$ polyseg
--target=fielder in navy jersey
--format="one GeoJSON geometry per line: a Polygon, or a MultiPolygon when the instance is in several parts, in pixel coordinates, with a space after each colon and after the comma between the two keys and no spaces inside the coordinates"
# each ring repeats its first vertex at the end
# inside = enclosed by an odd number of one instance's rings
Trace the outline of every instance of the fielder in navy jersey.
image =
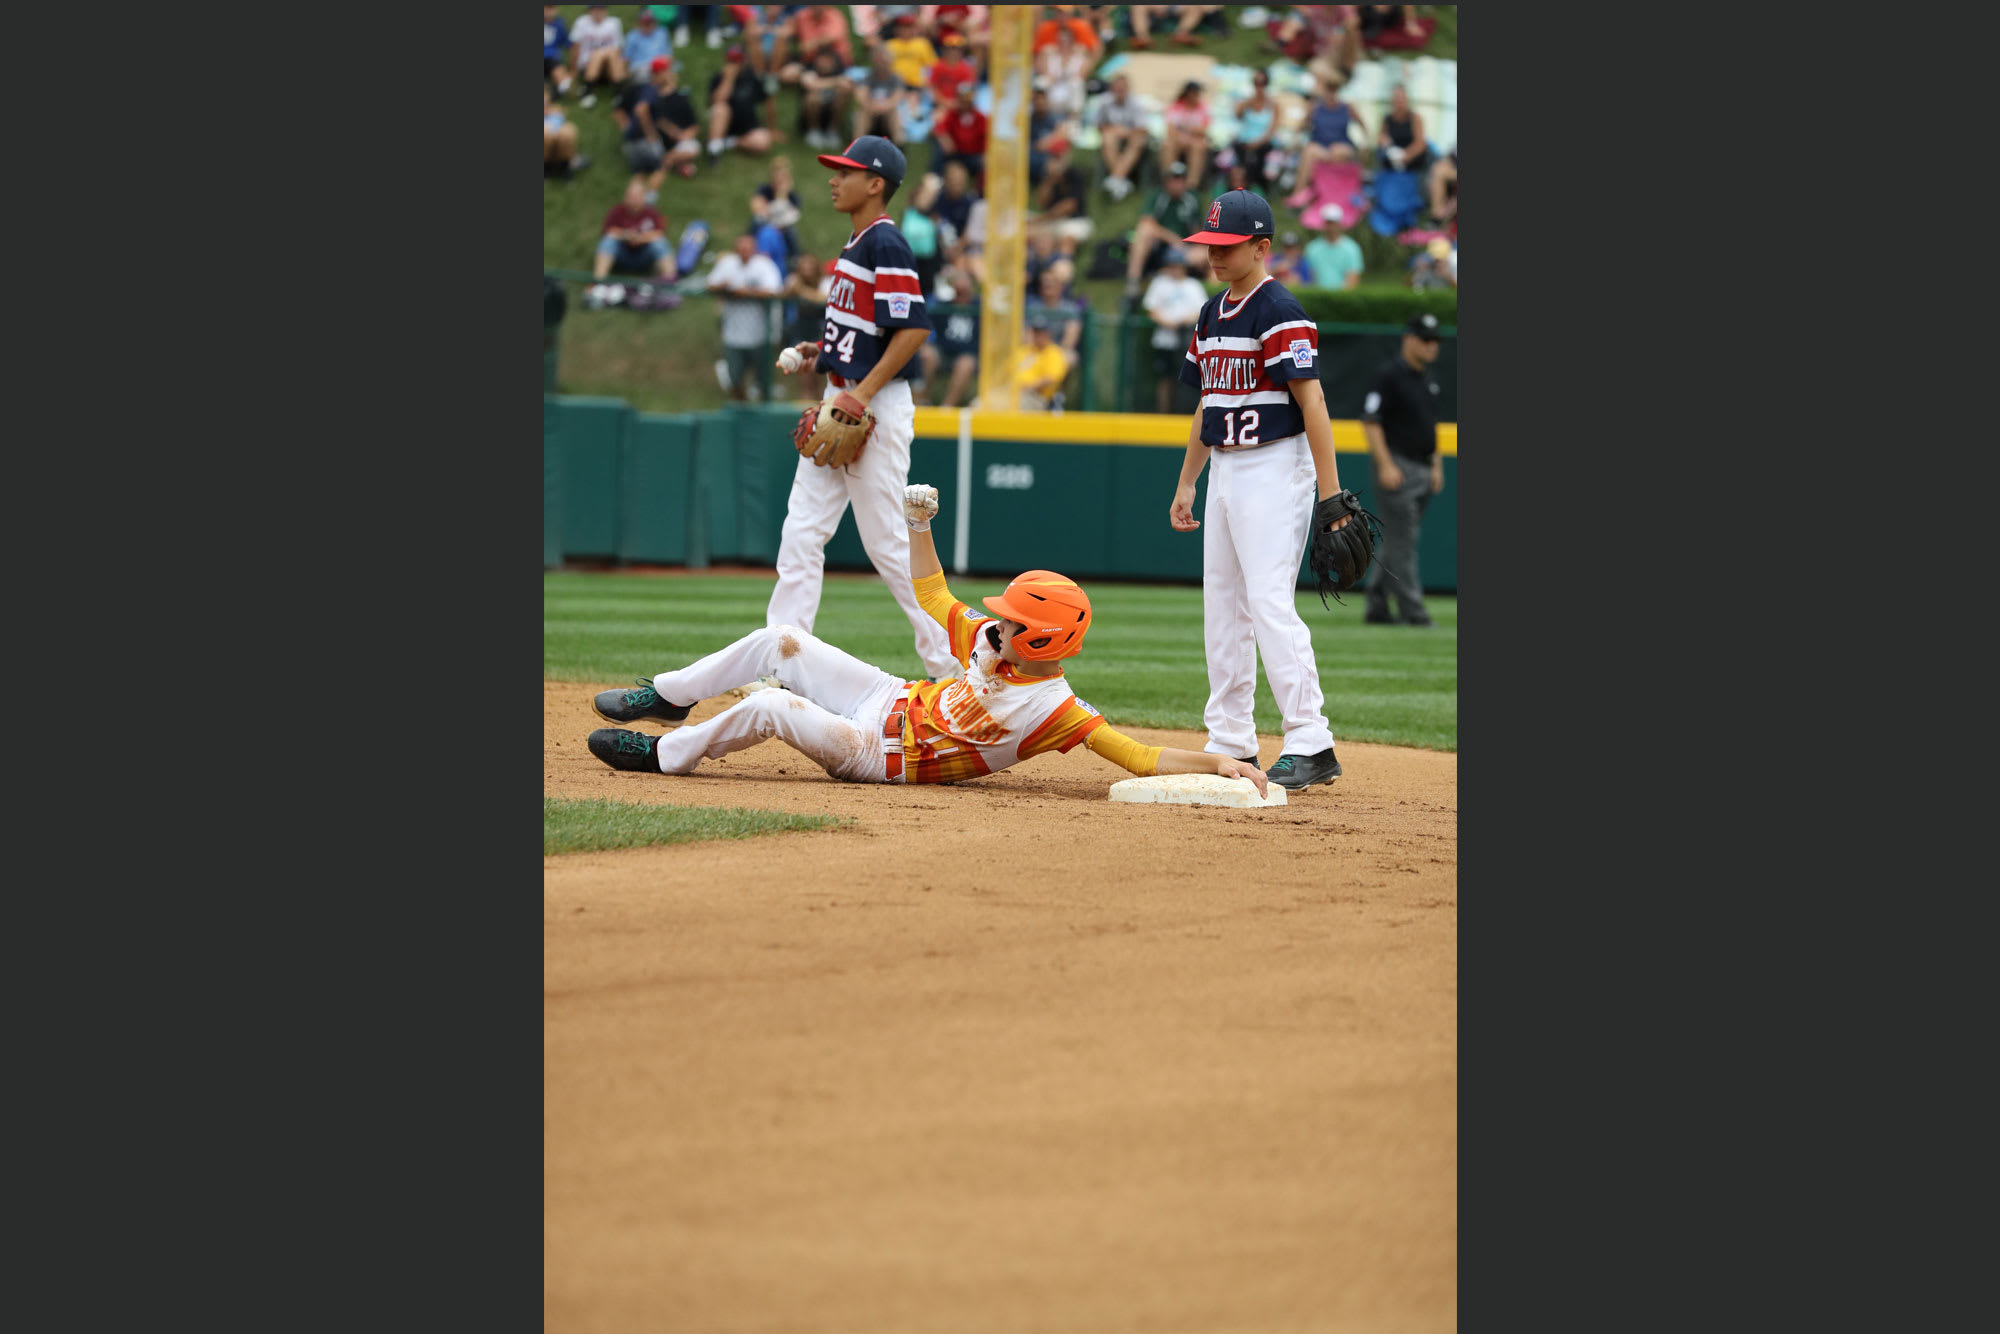
{"type": "Polygon", "coordinates": [[[1252,192],[1236,189],[1213,201],[1204,230],[1183,239],[1207,246],[1211,273],[1226,288],[1203,306],[1179,378],[1202,390],[1169,519],[1177,532],[1204,528],[1192,514],[1197,479],[1210,466],[1203,543],[1204,636],[1211,693],[1205,712],[1209,752],[1255,760],[1258,750],[1253,713],[1257,663],[1260,656],[1285,728],[1280,756],[1267,772],[1269,779],[1292,790],[1331,781],[1341,773],[1320,687],[1310,632],[1297,612],[1295,591],[1316,501],[1340,492],[1331,428],[1318,376],[1317,327],[1290,293],[1264,270],[1275,227],[1269,203],[1252,192]]]}
{"type": "MultiPolygon", "coordinates": [[[[858,227],[832,268],[825,324],[814,369],[857,383],[886,358],[894,332],[903,329],[931,330],[908,241],[886,214],[858,227]]],[[[914,379],[917,367],[916,358],[905,356],[887,378],[914,379]]]]}
{"type": "Polygon", "coordinates": [[[912,624],[917,652],[932,680],[958,676],[963,671],[942,628],[917,602],[909,574],[909,534],[902,507],[914,430],[914,402],[910,381],[918,372],[915,354],[930,336],[931,327],[910,246],[886,213],[886,205],[904,179],[907,160],[896,145],[879,136],[861,136],[841,154],[819,154],[818,161],[834,171],[829,183],[832,207],[850,217],[851,235],[828,274],[831,281],[820,339],[795,345],[802,361],[792,375],[815,371],[828,375],[825,399],[849,394],[872,413],[876,423],[860,456],[843,468],[822,467],[801,456],[796,468],[777,558],[777,584],[767,608],[767,626],[791,625],[812,632],[823,586],[824,550],[850,503],[865,551],[912,624]]]}
{"type": "Polygon", "coordinates": [[[1318,378],[1317,328],[1295,297],[1275,279],[1267,276],[1239,303],[1226,291],[1204,304],[1182,366],[1180,380],[1201,390],[1201,438],[1209,445],[1250,446],[1305,433],[1304,410],[1286,386],[1287,381],[1318,378]]]}

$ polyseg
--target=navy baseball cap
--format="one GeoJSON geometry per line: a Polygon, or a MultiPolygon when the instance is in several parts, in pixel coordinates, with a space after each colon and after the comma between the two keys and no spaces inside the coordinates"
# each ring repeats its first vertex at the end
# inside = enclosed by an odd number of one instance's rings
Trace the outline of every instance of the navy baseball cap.
{"type": "Polygon", "coordinates": [[[874,172],[893,185],[900,185],[905,177],[907,162],[902,151],[887,138],[865,134],[852,142],[843,154],[819,154],[816,159],[820,164],[830,167],[842,167],[874,172]]]}
{"type": "Polygon", "coordinates": [[[1274,235],[1274,218],[1269,204],[1257,194],[1241,189],[1230,191],[1214,200],[1209,211],[1205,230],[1183,238],[1187,242],[1207,244],[1228,244],[1247,240],[1257,236],[1270,237],[1274,235]]]}
{"type": "Polygon", "coordinates": [[[1415,336],[1424,341],[1439,341],[1441,337],[1438,318],[1432,314],[1425,313],[1411,316],[1406,323],[1405,330],[1407,334],[1415,336]]]}

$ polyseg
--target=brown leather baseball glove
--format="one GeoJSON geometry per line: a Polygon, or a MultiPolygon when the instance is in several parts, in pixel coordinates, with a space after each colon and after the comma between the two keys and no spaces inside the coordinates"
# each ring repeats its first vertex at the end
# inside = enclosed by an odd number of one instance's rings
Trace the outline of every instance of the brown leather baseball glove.
{"type": "Polygon", "coordinates": [[[820,466],[837,468],[846,466],[860,457],[876,424],[872,412],[850,393],[842,392],[804,409],[792,433],[795,446],[800,454],[820,466]]]}

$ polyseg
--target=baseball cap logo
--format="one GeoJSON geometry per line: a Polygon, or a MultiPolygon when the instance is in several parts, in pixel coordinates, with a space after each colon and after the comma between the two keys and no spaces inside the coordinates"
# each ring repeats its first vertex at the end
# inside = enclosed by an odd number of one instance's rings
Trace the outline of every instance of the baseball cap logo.
{"type": "Polygon", "coordinates": [[[1218,199],[1212,204],[1207,221],[1207,226],[1211,229],[1218,228],[1221,223],[1222,201],[1218,199]]]}

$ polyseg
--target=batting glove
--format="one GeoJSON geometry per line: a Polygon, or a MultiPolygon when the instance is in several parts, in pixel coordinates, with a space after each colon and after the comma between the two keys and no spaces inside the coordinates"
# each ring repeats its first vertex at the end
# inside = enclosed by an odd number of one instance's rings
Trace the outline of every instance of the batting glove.
{"type": "Polygon", "coordinates": [[[938,492],[934,486],[914,484],[905,487],[903,502],[903,510],[909,530],[916,532],[929,532],[931,519],[939,510],[938,492]]]}

